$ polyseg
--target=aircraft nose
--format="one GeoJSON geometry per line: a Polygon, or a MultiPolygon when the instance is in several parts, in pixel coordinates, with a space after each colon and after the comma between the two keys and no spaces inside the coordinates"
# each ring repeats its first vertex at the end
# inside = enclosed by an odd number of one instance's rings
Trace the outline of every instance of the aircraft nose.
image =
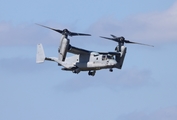
{"type": "Polygon", "coordinates": [[[118,63],[114,60],[110,60],[108,64],[111,65],[116,65],[118,63]]]}

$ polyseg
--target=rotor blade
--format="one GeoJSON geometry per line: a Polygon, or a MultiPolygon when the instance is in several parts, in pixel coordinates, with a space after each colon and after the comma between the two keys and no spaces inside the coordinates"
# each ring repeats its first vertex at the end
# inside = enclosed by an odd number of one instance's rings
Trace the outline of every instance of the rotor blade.
{"type": "Polygon", "coordinates": [[[39,24],[35,23],[38,25],[49,29],[53,30],[62,34],[63,31],[61,30],[52,28],[39,24]]]}
{"type": "Polygon", "coordinates": [[[155,46],[151,45],[140,43],[136,42],[132,42],[128,40],[124,40],[125,43],[137,44],[142,45],[154,47],[155,46]]]}
{"type": "Polygon", "coordinates": [[[61,34],[65,34],[71,36],[92,36],[89,34],[80,33],[70,32],[70,31],[66,29],[62,30],[52,28],[39,24],[37,24],[37,25],[50,29],[60,33],[61,34]]]}
{"type": "Polygon", "coordinates": [[[90,34],[78,33],[71,32],[70,35],[71,36],[92,36],[90,34]]]}
{"type": "Polygon", "coordinates": [[[111,38],[100,36],[102,38],[115,41],[115,42],[119,42],[114,38],[111,38]]]}
{"type": "Polygon", "coordinates": [[[120,38],[125,39],[123,36],[119,37],[116,36],[111,34],[112,37],[116,39],[122,39],[120,38]]]}
{"type": "Polygon", "coordinates": [[[111,34],[112,37],[115,38],[119,38],[116,36],[111,34]]]}

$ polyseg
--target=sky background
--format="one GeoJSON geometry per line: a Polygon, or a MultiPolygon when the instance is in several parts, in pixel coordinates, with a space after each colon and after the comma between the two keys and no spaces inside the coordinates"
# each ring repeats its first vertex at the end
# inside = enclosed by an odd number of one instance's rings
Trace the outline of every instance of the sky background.
{"type": "Polygon", "coordinates": [[[0,0],[0,94],[0,120],[94,120],[177,120],[177,61],[177,0],[148,0],[144,1],[138,0],[131,1],[125,0],[99,0],[95,1],[91,0],[84,1],[78,0],[66,0],[62,1],[58,0],[17,0],[13,1],[9,0],[0,0]],[[43,43],[46,56],[58,56],[57,51],[61,35],[55,32],[36,25],[35,23],[46,25],[55,28],[63,29],[65,28],[75,32],[82,32],[92,34],[92,37],[70,37],[72,45],[90,50],[101,51],[113,51],[117,43],[99,38],[99,36],[108,36],[111,34],[118,36],[122,36],[132,41],[154,45],[155,47],[150,47],[126,44],[128,48],[122,70],[116,69],[111,73],[107,70],[97,71],[94,77],[88,76],[87,72],[82,72],[78,74],[74,74],[71,72],[61,71],[61,67],[58,67],[56,63],[46,61],[44,64],[35,64],[36,54],[36,44],[43,43]]]}

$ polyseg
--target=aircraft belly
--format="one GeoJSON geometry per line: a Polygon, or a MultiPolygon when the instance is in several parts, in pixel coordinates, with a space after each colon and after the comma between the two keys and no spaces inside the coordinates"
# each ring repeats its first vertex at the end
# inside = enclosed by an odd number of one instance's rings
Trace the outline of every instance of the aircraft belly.
{"type": "Polygon", "coordinates": [[[102,68],[105,68],[106,64],[102,63],[86,62],[88,63],[77,63],[76,66],[80,68],[80,69],[84,71],[85,70],[98,70],[102,68]]]}

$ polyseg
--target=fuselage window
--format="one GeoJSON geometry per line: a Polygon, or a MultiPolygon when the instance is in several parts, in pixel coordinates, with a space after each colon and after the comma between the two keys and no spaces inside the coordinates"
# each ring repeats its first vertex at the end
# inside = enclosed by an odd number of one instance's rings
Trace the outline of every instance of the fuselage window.
{"type": "Polygon", "coordinates": [[[108,55],[107,58],[109,59],[113,59],[113,56],[108,55]]]}
{"type": "Polygon", "coordinates": [[[107,58],[104,54],[102,57],[102,60],[106,60],[107,58]]]}

